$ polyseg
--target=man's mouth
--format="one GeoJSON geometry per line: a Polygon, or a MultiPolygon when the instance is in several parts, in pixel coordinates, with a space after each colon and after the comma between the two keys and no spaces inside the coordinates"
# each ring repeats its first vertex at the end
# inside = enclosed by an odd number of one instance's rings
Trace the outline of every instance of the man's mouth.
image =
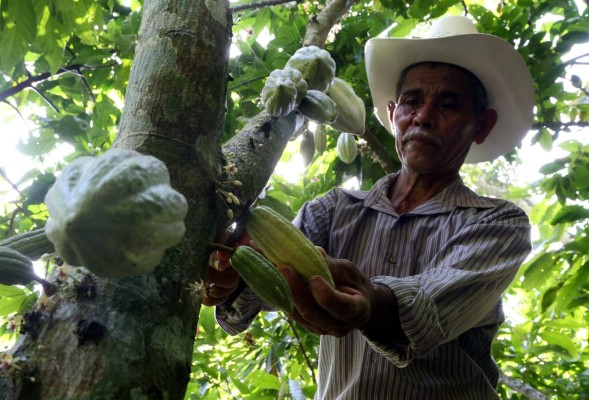
{"type": "Polygon", "coordinates": [[[436,147],[440,148],[444,145],[440,139],[428,134],[421,132],[416,132],[414,133],[410,133],[403,136],[402,140],[402,144],[406,144],[410,142],[417,142],[436,147]]]}

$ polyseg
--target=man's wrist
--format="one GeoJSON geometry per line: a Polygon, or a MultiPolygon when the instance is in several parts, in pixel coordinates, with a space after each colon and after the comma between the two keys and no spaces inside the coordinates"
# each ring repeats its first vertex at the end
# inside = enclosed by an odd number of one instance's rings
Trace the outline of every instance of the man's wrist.
{"type": "Polygon", "coordinates": [[[397,302],[393,292],[387,286],[377,283],[373,283],[373,297],[371,303],[371,317],[365,326],[359,330],[370,340],[384,345],[391,346],[409,343],[409,340],[405,334],[401,326],[397,302]]]}

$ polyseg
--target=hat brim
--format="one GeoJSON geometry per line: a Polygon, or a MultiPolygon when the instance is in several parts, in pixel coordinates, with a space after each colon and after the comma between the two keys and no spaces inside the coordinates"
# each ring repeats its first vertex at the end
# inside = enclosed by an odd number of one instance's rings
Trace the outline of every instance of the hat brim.
{"type": "Polygon", "coordinates": [[[507,153],[519,145],[531,127],[533,118],[534,92],[532,77],[522,57],[509,43],[493,35],[475,33],[427,39],[416,39],[377,37],[369,40],[365,47],[366,71],[377,118],[388,131],[393,133],[388,117],[387,103],[397,99],[396,85],[401,72],[410,65],[428,61],[441,62],[460,66],[470,71],[481,81],[487,93],[489,108],[497,110],[498,120],[485,142],[480,145],[473,143],[465,161],[467,164],[492,160],[507,153]]]}

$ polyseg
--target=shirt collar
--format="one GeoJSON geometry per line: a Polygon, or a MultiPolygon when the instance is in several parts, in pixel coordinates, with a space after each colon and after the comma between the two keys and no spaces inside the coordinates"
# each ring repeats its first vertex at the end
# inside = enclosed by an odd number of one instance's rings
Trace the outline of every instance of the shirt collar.
{"type": "MultiPolygon", "coordinates": [[[[448,212],[456,207],[467,208],[491,208],[495,206],[489,199],[478,195],[465,186],[461,178],[458,178],[431,199],[417,207],[408,214],[431,214],[448,212]]],[[[365,207],[374,208],[381,211],[388,212],[394,211],[388,197],[388,190],[397,178],[400,173],[396,172],[379,179],[369,191],[351,190],[342,190],[350,196],[363,201],[365,207]]]]}

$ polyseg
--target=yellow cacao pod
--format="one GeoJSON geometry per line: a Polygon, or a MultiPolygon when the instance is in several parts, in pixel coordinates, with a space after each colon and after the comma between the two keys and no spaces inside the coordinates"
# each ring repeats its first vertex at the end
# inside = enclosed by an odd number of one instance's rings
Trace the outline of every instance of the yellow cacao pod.
{"type": "Polygon", "coordinates": [[[337,105],[338,111],[338,115],[334,122],[330,124],[331,127],[342,132],[347,132],[362,136],[365,130],[366,109],[363,101],[354,91],[351,85],[344,80],[336,77],[327,92],[337,105]]]}
{"type": "Polygon", "coordinates": [[[261,250],[267,259],[276,264],[287,264],[299,273],[305,281],[316,275],[323,277],[330,285],[335,286],[324,256],[304,234],[289,221],[271,208],[264,206],[259,206],[252,209],[246,223],[246,228],[254,242],[261,250]]]}
{"type": "Polygon", "coordinates": [[[326,127],[323,125],[317,125],[315,131],[313,132],[315,148],[316,153],[320,155],[326,150],[327,146],[327,140],[326,127]]]}
{"type": "Polygon", "coordinates": [[[337,142],[336,149],[337,156],[344,162],[348,164],[352,162],[356,158],[358,150],[356,141],[354,137],[351,133],[343,132],[339,135],[337,142]]]}
{"type": "Polygon", "coordinates": [[[264,302],[287,312],[293,311],[293,302],[291,290],[282,274],[266,258],[250,247],[246,246],[239,246],[232,255],[230,260],[233,269],[235,269],[252,291],[258,295],[264,302]]]}

